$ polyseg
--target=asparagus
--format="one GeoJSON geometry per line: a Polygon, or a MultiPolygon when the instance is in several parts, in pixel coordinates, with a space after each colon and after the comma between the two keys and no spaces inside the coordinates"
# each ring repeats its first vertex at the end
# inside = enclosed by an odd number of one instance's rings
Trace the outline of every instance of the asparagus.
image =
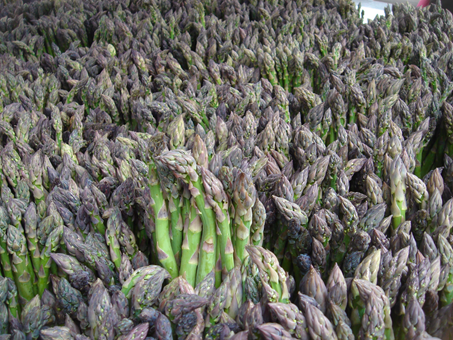
{"type": "Polygon", "coordinates": [[[51,253],[56,251],[60,245],[60,240],[63,234],[63,225],[53,230],[48,237],[44,248],[41,253],[40,263],[40,267],[37,275],[38,277],[38,291],[41,296],[48,287],[49,279],[49,272],[51,264],[51,253]]]}
{"type": "Polygon", "coordinates": [[[235,235],[234,239],[236,252],[239,259],[243,261],[246,254],[245,251],[245,246],[250,243],[250,228],[252,221],[252,208],[256,199],[256,190],[249,176],[243,172],[239,172],[234,182],[233,196],[233,200],[235,207],[235,212],[233,230],[235,235]]]}
{"type": "Polygon", "coordinates": [[[220,231],[220,235],[218,232],[219,243],[217,248],[219,249],[222,259],[222,268],[228,272],[234,268],[234,249],[231,237],[231,233],[230,218],[228,213],[229,209],[228,206],[229,204],[227,196],[223,189],[222,183],[208,170],[204,168],[201,168],[201,172],[203,184],[206,194],[206,201],[212,208],[216,215],[217,226],[220,231]]]}
{"type": "Polygon", "coordinates": [[[34,272],[29,270],[29,261],[30,261],[26,246],[26,241],[24,235],[16,228],[9,225],[7,233],[7,245],[8,251],[11,255],[11,266],[18,289],[19,296],[21,299],[21,305],[24,305],[32,299],[36,295],[37,291],[35,284],[34,286],[35,277],[34,272]]]}
{"type": "Polygon", "coordinates": [[[157,175],[155,167],[150,163],[149,172],[149,184],[152,200],[151,206],[153,206],[155,222],[155,230],[154,234],[156,245],[156,249],[159,260],[165,268],[170,274],[174,278],[178,276],[178,268],[171,244],[169,233],[169,220],[167,204],[163,197],[161,187],[157,175]]]}
{"type": "Polygon", "coordinates": [[[205,196],[200,177],[196,169],[195,161],[192,156],[181,150],[170,151],[163,154],[156,160],[168,168],[174,173],[175,177],[180,178],[189,186],[189,190],[194,198],[198,209],[200,211],[203,224],[202,236],[196,282],[198,283],[214,268],[215,262],[216,236],[215,217],[211,207],[206,206],[205,201],[205,196]]]}

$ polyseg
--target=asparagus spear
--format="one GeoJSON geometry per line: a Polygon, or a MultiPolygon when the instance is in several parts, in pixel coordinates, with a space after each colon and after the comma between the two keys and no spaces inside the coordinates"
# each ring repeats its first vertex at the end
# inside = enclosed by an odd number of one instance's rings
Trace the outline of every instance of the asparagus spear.
{"type": "Polygon", "coordinates": [[[406,184],[407,170],[401,159],[398,155],[391,164],[390,171],[390,178],[392,197],[392,204],[393,224],[393,228],[396,229],[400,223],[405,221],[405,216],[407,208],[405,195],[406,189],[406,184]]]}
{"type": "Polygon", "coordinates": [[[233,197],[233,201],[235,205],[235,213],[233,231],[235,235],[234,239],[236,252],[239,259],[243,261],[246,254],[244,247],[250,243],[250,228],[252,221],[252,208],[256,199],[256,190],[250,177],[245,172],[239,172],[234,182],[233,197]]]}
{"type": "Polygon", "coordinates": [[[180,270],[180,274],[185,277],[188,282],[194,287],[196,282],[196,275],[198,264],[199,248],[202,229],[202,224],[199,212],[196,207],[195,202],[191,202],[190,193],[186,185],[184,188],[184,205],[182,211],[185,218],[183,232],[183,242],[181,247],[182,251],[180,270]]]}
{"type": "Polygon", "coordinates": [[[117,269],[120,269],[121,266],[122,256],[118,239],[118,235],[120,230],[121,214],[120,209],[116,208],[110,216],[107,222],[107,228],[105,234],[106,243],[110,249],[110,256],[117,269]]]}
{"type": "Polygon", "coordinates": [[[175,177],[180,178],[189,186],[189,190],[196,203],[197,207],[201,214],[201,218],[203,223],[203,228],[196,283],[198,283],[214,268],[216,260],[216,233],[215,216],[212,208],[206,205],[205,194],[203,188],[201,179],[196,167],[196,163],[193,157],[186,152],[181,150],[175,150],[166,152],[159,156],[156,161],[161,163],[168,168],[174,173],[175,177]]]}
{"type": "Polygon", "coordinates": [[[34,284],[35,278],[34,272],[29,270],[29,261],[30,261],[26,245],[26,241],[24,235],[16,228],[12,226],[9,226],[7,232],[7,240],[6,238],[8,252],[11,254],[11,259],[12,271],[18,288],[19,296],[21,299],[21,305],[25,305],[29,301],[37,294],[37,288],[34,284]]]}
{"type": "Polygon", "coordinates": [[[251,236],[251,241],[253,245],[258,246],[262,246],[264,239],[264,233],[265,221],[266,211],[262,202],[257,198],[254,205],[252,209],[252,213],[251,236]]]}
{"type": "Polygon", "coordinates": [[[51,257],[51,253],[56,251],[60,245],[60,241],[63,236],[63,226],[61,225],[52,231],[48,237],[45,246],[41,252],[40,265],[37,276],[38,276],[38,291],[41,296],[48,287],[49,279],[49,272],[52,262],[51,257]]]}
{"type": "Polygon", "coordinates": [[[14,280],[11,264],[11,260],[8,252],[7,239],[8,222],[9,218],[5,209],[0,205],[0,258],[2,271],[4,276],[14,280]]]}
{"type": "Polygon", "coordinates": [[[163,196],[160,183],[159,184],[156,168],[153,164],[149,164],[149,185],[154,213],[155,223],[155,234],[156,250],[158,255],[158,259],[173,278],[177,277],[179,272],[171,244],[170,235],[169,217],[168,214],[167,204],[163,196]]]}
{"type": "Polygon", "coordinates": [[[30,253],[31,259],[35,273],[37,273],[40,267],[40,251],[36,235],[38,218],[37,215],[36,206],[34,203],[30,203],[24,215],[24,226],[25,232],[27,239],[28,245],[28,249],[30,253]]]}
{"type": "Polygon", "coordinates": [[[201,168],[201,172],[203,184],[206,194],[206,201],[211,207],[215,213],[217,224],[220,234],[218,231],[219,247],[222,260],[222,268],[228,272],[234,268],[234,250],[231,238],[231,233],[230,218],[228,213],[229,209],[228,197],[223,189],[222,183],[208,170],[204,168],[201,168]]]}
{"type": "Polygon", "coordinates": [[[181,212],[182,203],[181,194],[181,185],[177,178],[176,179],[168,168],[162,167],[157,162],[157,173],[158,173],[161,185],[166,191],[168,199],[168,209],[170,213],[171,231],[171,239],[172,249],[176,260],[179,264],[181,255],[181,247],[183,236],[183,222],[181,212]]]}

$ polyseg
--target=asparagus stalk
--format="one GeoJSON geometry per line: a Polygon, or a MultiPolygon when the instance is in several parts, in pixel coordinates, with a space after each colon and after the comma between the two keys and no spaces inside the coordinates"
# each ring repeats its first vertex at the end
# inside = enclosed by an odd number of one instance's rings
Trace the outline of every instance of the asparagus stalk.
{"type": "Polygon", "coordinates": [[[407,171],[405,166],[398,155],[391,164],[390,171],[390,179],[392,198],[392,204],[391,208],[393,217],[393,228],[396,229],[401,223],[405,221],[405,216],[407,208],[405,195],[406,189],[406,183],[407,171]]]}
{"type": "MultiPolygon", "coordinates": [[[[3,271],[3,275],[8,278],[14,280],[14,278],[12,270],[10,257],[8,252],[7,239],[7,230],[8,226],[2,221],[6,221],[5,220],[2,215],[2,211],[3,211],[0,206],[0,259],[1,267],[3,271]]],[[[7,216],[5,213],[5,217],[7,216]]]]}
{"type": "Polygon", "coordinates": [[[181,246],[183,238],[183,222],[181,212],[182,203],[181,194],[181,186],[177,178],[175,178],[171,172],[166,167],[162,167],[157,164],[157,172],[162,186],[165,190],[168,198],[168,209],[170,213],[171,233],[171,241],[172,249],[176,260],[179,264],[181,255],[181,246]]]}
{"type": "Polygon", "coordinates": [[[7,247],[8,251],[11,255],[11,263],[15,281],[18,288],[18,292],[21,299],[21,304],[24,305],[34,297],[37,292],[37,288],[34,284],[35,278],[34,272],[28,270],[30,261],[26,245],[26,240],[23,234],[16,228],[12,226],[9,226],[7,232],[7,247]]]}
{"type": "Polygon", "coordinates": [[[181,247],[182,251],[180,270],[180,275],[184,276],[189,283],[194,287],[196,283],[196,276],[199,259],[199,248],[202,231],[202,223],[199,212],[193,199],[190,199],[190,193],[185,189],[185,195],[186,195],[183,209],[185,218],[184,225],[184,229],[183,242],[181,247]]]}
{"type": "Polygon", "coordinates": [[[40,266],[38,273],[38,291],[41,296],[48,287],[49,279],[49,270],[51,266],[52,262],[51,257],[51,253],[56,251],[59,248],[61,239],[63,237],[63,233],[64,227],[61,225],[53,230],[49,235],[46,241],[46,245],[45,246],[41,253],[40,266]]]}
{"type": "Polygon", "coordinates": [[[120,231],[121,217],[121,211],[116,207],[113,213],[112,213],[107,222],[107,227],[105,235],[106,243],[110,249],[110,256],[115,266],[119,271],[121,264],[122,256],[120,246],[118,239],[118,235],[120,231]]]}
{"type": "Polygon", "coordinates": [[[228,272],[234,268],[234,253],[233,244],[231,238],[231,230],[229,212],[229,205],[228,198],[224,190],[221,182],[208,170],[204,168],[201,168],[201,172],[203,184],[206,194],[206,201],[215,212],[218,229],[219,247],[218,246],[222,260],[222,268],[228,272]]]}
{"type": "Polygon", "coordinates": [[[216,229],[215,216],[211,207],[206,204],[205,195],[201,179],[197,171],[196,163],[194,158],[186,152],[182,150],[174,150],[163,153],[156,161],[161,163],[167,167],[174,173],[175,177],[180,178],[189,186],[189,190],[196,203],[197,207],[201,214],[201,218],[203,223],[203,228],[197,275],[197,284],[210,272],[214,269],[216,258],[216,229]]]}
{"type": "Polygon", "coordinates": [[[243,172],[240,172],[237,176],[234,182],[233,197],[233,201],[235,205],[235,213],[233,229],[235,235],[234,242],[236,253],[239,258],[242,262],[247,254],[245,248],[250,242],[250,229],[252,222],[252,209],[256,199],[256,189],[250,176],[243,172]]]}
{"type": "Polygon", "coordinates": [[[158,180],[156,168],[154,164],[149,164],[149,186],[154,213],[155,223],[155,236],[154,240],[159,261],[161,262],[164,267],[170,274],[173,278],[177,277],[179,274],[176,261],[171,244],[170,235],[170,225],[167,207],[167,205],[164,199],[161,187],[158,180]]]}
{"type": "Polygon", "coordinates": [[[36,235],[38,218],[37,216],[36,205],[31,202],[24,215],[24,224],[25,234],[27,238],[28,248],[35,273],[37,273],[40,267],[40,251],[38,245],[38,241],[36,235]]]}

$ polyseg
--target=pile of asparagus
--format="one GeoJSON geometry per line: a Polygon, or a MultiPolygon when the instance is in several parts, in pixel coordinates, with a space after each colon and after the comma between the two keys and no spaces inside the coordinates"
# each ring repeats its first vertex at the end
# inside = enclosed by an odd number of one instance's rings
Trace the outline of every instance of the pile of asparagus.
{"type": "Polygon", "coordinates": [[[365,24],[350,0],[208,1],[61,1],[10,2],[0,9],[0,339],[354,339],[448,339],[453,330],[453,158],[453,69],[452,56],[453,16],[436,3],[425,9],[397,4],[383,16],[365,24]]]}

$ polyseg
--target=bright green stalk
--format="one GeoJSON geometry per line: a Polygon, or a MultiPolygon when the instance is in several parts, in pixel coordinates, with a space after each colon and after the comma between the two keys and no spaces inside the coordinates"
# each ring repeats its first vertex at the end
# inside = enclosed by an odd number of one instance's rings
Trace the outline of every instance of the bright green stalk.
{"type": "Polygon", "coordinates": [[[155,221],[155,237],[154,241],[156,245],[157,254],[159,260],[163,266],[170,274],[174,278],[178,277],[178,269],[175,257],[172,249],[170,237],[170,226],[167,207],[163,197],[162,189],[158,180],[155,165],[150,163],[149,168],[149,174],[150,178],[149,186],[151,194],[151,199],[154,201],[150,204],[153,206],[155,221]]]}
{"type": "Polygon", "coordinates": [[[29,270],[29,264],[30,262],[26,245],[26,240],[23,234],[16,228],[9,225],[7,235],[7,243],[8,251],[12,256],[12,269],[19,294],[23,299],[25,301],[30,301],[36,294],[36,288],[33,283],[35,278],[34,272],[29,270]]]}
{"type": "Polygon", "coordinates": [[[236,254],[241,261],[243,261],[247,254],[245,248],[250,243],[250,229],[252,222],[252,208],[255,203],[256,197],[256,189],[250,176],[243,172],[240,172],[236,178],[234,183],[233,200],[235,207],[235,215],[233,228],[235,235],[234,242],[236,254]]]}
{"type": "Polygon", "coordinates": [[[399,225],[401,223],[405,221],[405,216],[407,208],[405,195],[406,187],[406,174],[407,172],[405,167],[399,156],[397,156],[391,165],[390,174],[390,178],[392,197],[392,203],[391,210],[393,217],[393,228],[396,229],[399,225]]]}
{"type": "Polygon", "coordinates": [[[171,233],[172,237],[171,242],[173,251],[175,255],[175,259],[179,262],[181,255],[181,248],[183,237],[183,222],[181,212],[182,211],[181,206],[181,198],[173,198],[169,199],[169,207],[171,218],[171,233]]]}
{"type": "Polygon", "coordinates": [[[436,138],[434,143],[431,147],[430,149],[426,148],[422,149],[424,150],[423,160],[421,168],[421,177],[419,178],[423,178],[429,171],[433,169],[433,167],[436,167],[435,162],[436,156],[439,149],[443,144],[444,136],[439,137],[441,138],[436,138]]]}
{"type": "Polygon", "coordinates": [[[215,287],[218,288],[222,282],[222,257],[220,252],[220,248],[219,244],[217,244],[216,249],[216,254],[215,273],[215,287]]]}
{"type": "Polygon", "coordinates": [[[163,153],[157,160],[162,163],[172,171],[176,177],[181,178],[189,187],[189,189],[201,214],[201,218],[203,223],[203,229],[198,270],[197,271],[197,283],[201,282],[202,279],[214,269],[216,259],[215,255],[216,243],[216,229],[215,216],[211,207],[205,203],[204,191],[200,176],[197,172],[195,159],[185,151],[181,150],[174,150],[163,153]]]}
{"type": "Polygon", "coordinates": [[[28,245],[28,250],[31,256],[31,260],[36,274],[40,267],[40,251],[38,245],[38,241],[36,235],[38,217],[37,216],[36,205],[32,202],[27,209],[24,215],[24,224],[25,234],[27,239],[28,245]]]}
{"type": "Polygon", "coordinates": [[[216,231],[215,216],[213,210],[205,204],[202,185],[200,179],[198,178],[197,182],[194,183],[194,187],[198,190],[198,195],[194,196],[197,206],[201,213],[201,217],[203,224],[203,229],[200,253],[200,260],[197,273],[197,284],[203,280],[203,278],[211,272],[215,265],[216,231]]]}
{"type": "Polygon", "coordinates": [[[162,188],[165,189],[164,196],[168,201],[168,209],[170,213],[171,231],[170,236],[172,248],[177,264],[180,264],[181,251],[181,247],[183,235],[183,222],[181,214],[182,201],[181,200],[181,186],[177,179],[173,175],[170,170],[165,167],[157,166],[157,171],[162,188]]]}
{"type": "Polygon", "coordinates": [[[7,298],[6,303],[10,312],[13,317],[18,318],[20,314],[20,304],[19,306],[18,302],[17,293],[18,295],[17,287],[14,281],[14,279],[8,278],[7,277],[8,283],[8,294],[7,298]]]}
{"type": "Polygon", "coordinates": [[[438,240],[438,249],[441,256],[441,262],[445,269],[448,269],[448,277],[445,285],[440,292],[440,302],[442,306],[447,306],[451,304],[453,300],[453,249],[445,237],[440,233],[438,240]]]}
{"type": "Polygon", "coordinates": [[[278,230],[279,230],[278,234],[278,238],[275,243],[273,252],[277,257],[280,262],[282,262],[284,258],[285,250],[287,249],[288,229],[287,223],[279,219],[278,224],[278,230]]]}
{"type": "Polygon", "coordinates": [[[63,226],[59,226],[50,233],[47,239],[46,244],[41,254],[41,264],[40,268],[38,272],[38,289],[40,297],[44,292],[44,290],[48,289],[49,279],[49,270],[53,262],[51,259],[50,254],[56,251],[60,245],[60,241],[63,235],[63,226]]]}
{"type": "Polygon", "coordinates": [[[190,202],[189,198],[185,198],[183,210],[184,224],[184,234],[181,248],[182,252],[180,270],[180,274],[185,277],[188,282],[195,288],[196,283],[196,276],[198,264],[199,250],[202,228],[202,222],[194,202],[190,202]]]}
{"type": "MultiPolygon", "coordinates": [[[[14,277],[12,271],[10,257],[8,253],[7,237],[8,222],[9,218],[5,208],[0,207],[0,264],[3,271],[4,276],[14,280],[14,277]]],[[[0,182],[3,177],[0,172],[0,182]]]]}
{"type": "Polygon", "coordinates": [[[287,251],[284,255],[281,267],[287,272],[293,271],[292,270],[292,255],[288,252],[287,251]]]}
{"type": "Polygon", "coordinates": [[[423,151],[423,146],[418,153],[416,155],[417,164],[414,170],[414,173],[417,177],[422,178],[422,169],[423,151]]]}
{"type": "Polygon", "coordinates": [[[218,235],[219,246],[217,252],[221,255],[222,261],[222,268],[228,272],[234,268],[234,250],[231,238],[231,229],[230,222],[228,197],[223,188],[221,181],[215,177],[215,175],[205,168],[201,168],[202,179],[206,194],[208,204],[211,206],[215,213],[218,229],[221,232],[218,235]]]}
{"type": "Polygon", "coordinates": [[[3,236],[0,241],[0,259],[4,277],[10,278],[10,279],[14,280],[13,272],[12,271],[11,263],[9,255],[7,251],[7,245],[6,240],[3,236]]]}
{"type": "Polygon", "coordinates": [[[120,231],[121,215],[120,209],[116,208],[115,212],[110,216],[107,222],[107,229],[105,235],[106,243],[110,248],[110,256],[117,269],[119,270],[121,266],[121,260],[122,256],[120,246],[118,239],[118,235],[120,231]]]}

